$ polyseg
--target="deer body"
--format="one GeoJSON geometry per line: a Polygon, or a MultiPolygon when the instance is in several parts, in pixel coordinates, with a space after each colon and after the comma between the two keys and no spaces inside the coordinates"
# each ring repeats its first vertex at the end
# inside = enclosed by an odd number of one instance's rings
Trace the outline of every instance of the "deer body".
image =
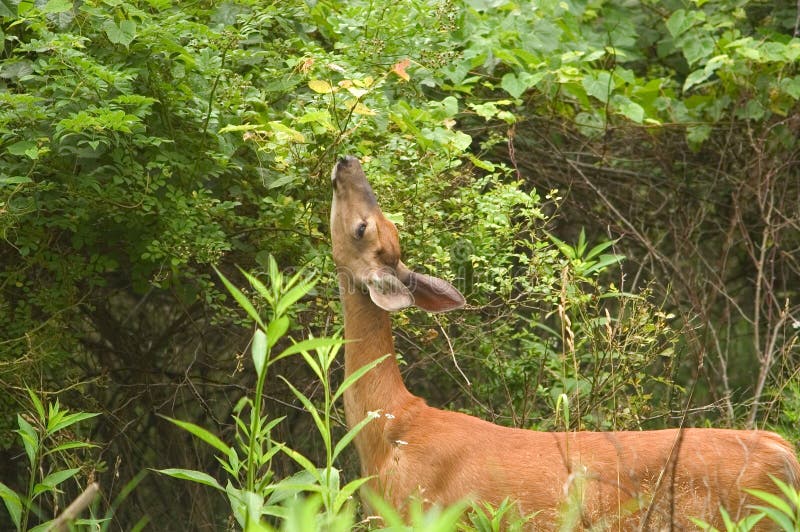
{"type": "Polygon", "coordinates": [[[581,527],[617,530],[691,529],[690,515],[720,526],[719,509],[722,505],[734,517],[746,516],[753,501],[743,488],[779,493],[770,475],[796,486],[800,483],[800,465],[789,443],[771,432],[715,429],[673,429],[652,431],[547,433],[499,426],[464,414],[432,408],[405,388],[396,360],[389,312],[412,305],[436,312],[463,306],[463,296],[446,281],[409,271],[401,261],[397,228],[383,216],[356,158],[342,158],[333,171],[334,198],[331,213],[333,251],[339,277],[345,329],[345,370],[347,374],[385,355],[390,355],[344,393],[345,413],[351,427],[373,412],[379,416],[364,427],[355,440],[363,475],[374,477],[368,486],[401,510],[411,497],[446,505],[466,498],[498,505],[506,498],[516,502],[523,515],[536,514],[530,525],[536,529],[556,529],[563,504],[579,505],[581,527]]]}

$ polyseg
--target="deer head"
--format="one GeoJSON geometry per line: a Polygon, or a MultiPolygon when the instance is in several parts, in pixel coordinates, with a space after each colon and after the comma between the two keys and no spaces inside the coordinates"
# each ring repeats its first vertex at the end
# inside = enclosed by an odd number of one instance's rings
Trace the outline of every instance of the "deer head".
{"type": "Polygon", "coordinates": [[[339,159],[332,172],[333,198],[331,210],[331,231],[333,255],[340,278],[340,288],[343,292],[368,294],[373,303],[386,311],[395,311],[414,305],[431,312],[444,312],[463,306],[465,301],[461,293],[448,282],[432,276],[416,273],[407,268],[400,259],[401,253],[397,227],[383,215],[359,161],[355,157],[348,156],[339,159]]]}

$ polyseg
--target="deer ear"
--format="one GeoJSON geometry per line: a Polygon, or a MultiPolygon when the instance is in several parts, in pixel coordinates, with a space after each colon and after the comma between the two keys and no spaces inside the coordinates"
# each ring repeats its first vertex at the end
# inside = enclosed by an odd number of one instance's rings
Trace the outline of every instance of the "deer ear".
{"type": "Polygon", "coordinates": [[[374,303],[383,309],[391,312],[400,310],[414,305],[414,298],[408,288],[393,274],[386,271],[375,273],[367,283],[370,297],[374,303]]]}
{"type": "Polygon", "coordinates": [[[466,303],[462,294],[448,282],[439,278],[413,272],[400,262],[397,268],[398,276],[413,296],[413,303],[420,308],[430,312],[444,312],[460,308],[466,303]]]}

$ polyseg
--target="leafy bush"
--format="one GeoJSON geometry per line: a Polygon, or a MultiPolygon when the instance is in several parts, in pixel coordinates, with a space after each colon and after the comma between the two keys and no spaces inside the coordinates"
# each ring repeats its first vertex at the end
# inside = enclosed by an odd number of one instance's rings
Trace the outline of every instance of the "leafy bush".
{"type": "MultiPolygon", "coordinates": [[[[331,440],[311,438],[313,420],[295,407],[305,403],[287,387],[244,370],[242,347],[251,334],[212,270],[214,265],[237,285],[241,268],[258,276],[269,270],[272,255],[282,269],[302,267],[319,273],[319,283],[287,313],[290,324],[305,338],[330,336],[340,325],[327,238],[328,172],[337,154],[352,153],[362,159],[383,207],[402,232],[406,263],[450,277],[468,295],[470,309],[457,315],[433,317],[411,312],[397,316],[398,344],[409,386],[432,403],[473,412],[504,424],[544,428],[559,426],[554,415],[557,398],[567,394],[574,428],[654,427],[670,424],[669,414],[692,407],[691,423],[774,424],[794,438],[798,348],[797,246],[798,200],[797,158],[798,44],[793,6],[777,3],[670,0],[666,2],[479,0],[178,3],[159,0],[0,1],[0,384],[11,393],[0,397],[0,479],[30,478],[13,431],[31,381],[76,412],[100,412],[103,418],[84,421],[99,444],[94,471],[109,502],[146,468],[180,468],[222,478],[228,474],[209,448],[164,418],[183,419],[247,450],[252,442],[285,441],[314,464],[328,463],[330,443],[347,433],[333,422],[331,440]],[[240,398],[254,396],[260,381],[265,402],[258,416],[240,398]],[[252,421],[287,417],[265,434],[252,421]]],[[[223,527],[231,506],[211,490],[183,491],[163,475],[148,475],[113,516],[127,529],[146,515],[169,528],[223,527]],[[195,503],[175,508],[175,498],[195,503]]],[[[276,361],[274,368],[314,405],[325,404],[315,371],[295,357],[276,361]]],[[[292,477],[299,465],[280,452],[272,457],[273,480],[292,477]]],[[[287,508],[298,524],[327,503],[311,500],[287,508]]],[[[356,471],[353,454],[339,454],[342,479],[356,471]]],[[[270,308],[253,287],[243,293],[261,312],[270,308]]],[[[330,390],[339,386],[336,361],[324,359],[332,374],[330,390]]],[[[80,487],[62,482],[63,500],[74,498],[80,487]]],[[[233,488],[255,493],[245,474],[233,488]]]]}

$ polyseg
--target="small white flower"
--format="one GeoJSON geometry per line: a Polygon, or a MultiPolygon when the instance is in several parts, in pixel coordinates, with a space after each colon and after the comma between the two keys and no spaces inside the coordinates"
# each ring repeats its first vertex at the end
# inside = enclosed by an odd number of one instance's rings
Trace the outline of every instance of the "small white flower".
{"type": "Polygon", "coordinates": [[[395,440],[394,444],[395,443],[397,445],[408,445],[408,442],[403,440],[395,440]]]}
{"type": "Polygon", "coordinates": [[[794,320],[792,323],[792,328],[795,329],[800,329],[800,321],[794,320]]]}
{"type": "Polygon", "coordinates": [[[395,419],[395,417],[394,415],[390,413],[389,413],[384,414],[384,415],[386,419],[395,419]]]}
{"type": "Polygon", "coordinates": [[[380,418],[380,413],[376,411],[368,411],[366,415],[372,419],[375,419],[380,418]]]}

